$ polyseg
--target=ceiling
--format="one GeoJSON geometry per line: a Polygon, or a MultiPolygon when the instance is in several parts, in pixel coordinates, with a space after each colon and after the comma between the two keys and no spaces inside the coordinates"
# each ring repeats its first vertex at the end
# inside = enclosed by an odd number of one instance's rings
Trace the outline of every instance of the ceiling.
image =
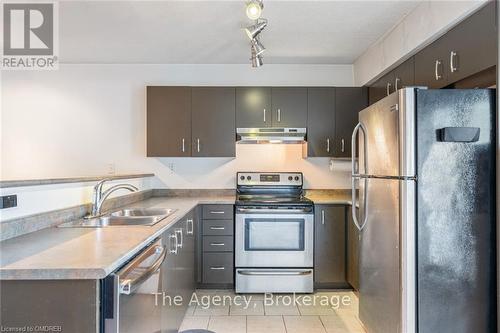
{"type": "MultiPolygon", "coordinates": [[[[61,63],[138,63],[191,64],[236,64],[247,63],[250,56],[249,40],[241,29],[252,22],[245,17],[245,1],[64,1],[59,4],[60,58],[61,63]]],[[[269,20],[269,25],[263,33],[261,39],[267,50],[264,54],[264,63],[297,64],[350,64],[370,46],[394,26],[420,2],[413,1],[292,1],[264,0],[263,16],[269,20]]]]}

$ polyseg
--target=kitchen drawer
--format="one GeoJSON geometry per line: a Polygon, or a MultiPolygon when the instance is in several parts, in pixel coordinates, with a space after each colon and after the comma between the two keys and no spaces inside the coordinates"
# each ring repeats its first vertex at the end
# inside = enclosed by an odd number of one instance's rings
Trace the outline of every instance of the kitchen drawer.
{"type": "Polygon", "coordinates": [[[233,252],[233,236],[203,236],[203,252],[233,252]]]}
{"type": "Polygon", "coordinates": [[[204,220],[203,223],[203,235],[226,236],[232,236],[233,234],[233,220],[204,220]]]}
{"type": "Polygon", "coordinates": [[[203,253],[203,283],[206,284],[214,283],[218,284],[227,283],[233,283],[233,272],[234,268],[233,263],[233,253],[203,253]]]}
{"type": "Polygon", "coordinates": [[[203,219],[233,219],[233,205],[204,205],[203,208],[203,219]]]}

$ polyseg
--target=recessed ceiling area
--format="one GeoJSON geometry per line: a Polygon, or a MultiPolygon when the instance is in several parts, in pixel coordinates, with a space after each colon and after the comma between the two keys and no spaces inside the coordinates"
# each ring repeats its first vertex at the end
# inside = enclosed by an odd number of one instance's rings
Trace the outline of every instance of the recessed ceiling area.
{"type": "MultiPolygon", "coordinates": [[[[203,64],[247,64],[250,58],[249,40],[241,29],[251,23],[245,13],[245,1],[61,1],[59,7],[59,20],[60,62],[65,63],[100,63],[203,64]]],[[[372,44],[398,23],[401,19],[418,5],[419,1],[290,1],[264,0],[263,16],[270,20],[262,41],[266,47],[265,61],[269,64],[351,64],[372,44]]]]}

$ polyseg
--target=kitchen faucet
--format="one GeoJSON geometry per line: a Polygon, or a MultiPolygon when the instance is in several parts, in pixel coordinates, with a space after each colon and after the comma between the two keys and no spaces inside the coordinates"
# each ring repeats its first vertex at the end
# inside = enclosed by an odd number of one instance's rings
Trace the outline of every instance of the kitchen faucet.
{"type": "Polygon", "coordinates": [[[138,191],[138,188],[136,186],[129,184],[119,184],[112,186],[103,192],[103,184],[111,179],[103,179],[97,183],[94,187],[93,191],[92,204],[92,211],[90,215],[86,216],[86,218],[94,218],[102,216],[101,210],[104,203],[110,194],[117,190],[126,189],[132,192],[138,191]]]}

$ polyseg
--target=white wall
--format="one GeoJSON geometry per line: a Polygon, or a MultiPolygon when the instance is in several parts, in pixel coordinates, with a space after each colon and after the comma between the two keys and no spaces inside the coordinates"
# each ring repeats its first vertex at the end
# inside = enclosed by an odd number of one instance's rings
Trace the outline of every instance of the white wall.
{"type": "Polygon", "coordinates": [[[319,86],[327,85],[348,86],[353,84],[352,65],[267,65],[256,70],[245,64],[241,65],[61,65],[58,71],[14,71],[2,73],[1,179],[46,178],[108,174],[109,165],[113,164],[117,173],[153,172],[158,176],[153,187],[184,188],[233,188],[235,173],[239,170],[296,170],[304,172],[308,188],[348,188],[348,165],[344,162],[337,163],[334,172],[329,171],[327,158],[301,159],[301,146],[264,145],[238,146],[236,159],[212,158],[145,158],[145,85],[288,85],[319,86]],[[169,169],[169,163],[174,163],[173,172],[169,169]]]}
{"type": "Polygon", "coordinates": [[[354,63],[354,79],[355,85],[361,86],[366,84],[377,78],[382,74],[393,68],[424,47],[442,35],[458,22],[485,3],[485,0],[463,1],[423,1],[398,24],[375,43],[368,48],[354,63]]]}
{"type": "MultiPolygon", "coordinates": [[[[16,194],[18,206],[13,208],[4,209],[0,210],[0,222],[7,220],[39,213],[75,206],[91,202],[93,188],[96,182],[88,182],[84,183],[74,183],[19,187],[0,189],[0,195],[7,195],[16,194]]],[[[137,178],[135,179],[126,179],[109,181],[105,187],[105,189],[109,186],[124,183],[132,184],[142,190],[146,190],[151,189],[154,182],[151,178],[137,178]]],[[[127,195],[131,193],[123,189],[110,194],[110,198],[127,195]]]]}

